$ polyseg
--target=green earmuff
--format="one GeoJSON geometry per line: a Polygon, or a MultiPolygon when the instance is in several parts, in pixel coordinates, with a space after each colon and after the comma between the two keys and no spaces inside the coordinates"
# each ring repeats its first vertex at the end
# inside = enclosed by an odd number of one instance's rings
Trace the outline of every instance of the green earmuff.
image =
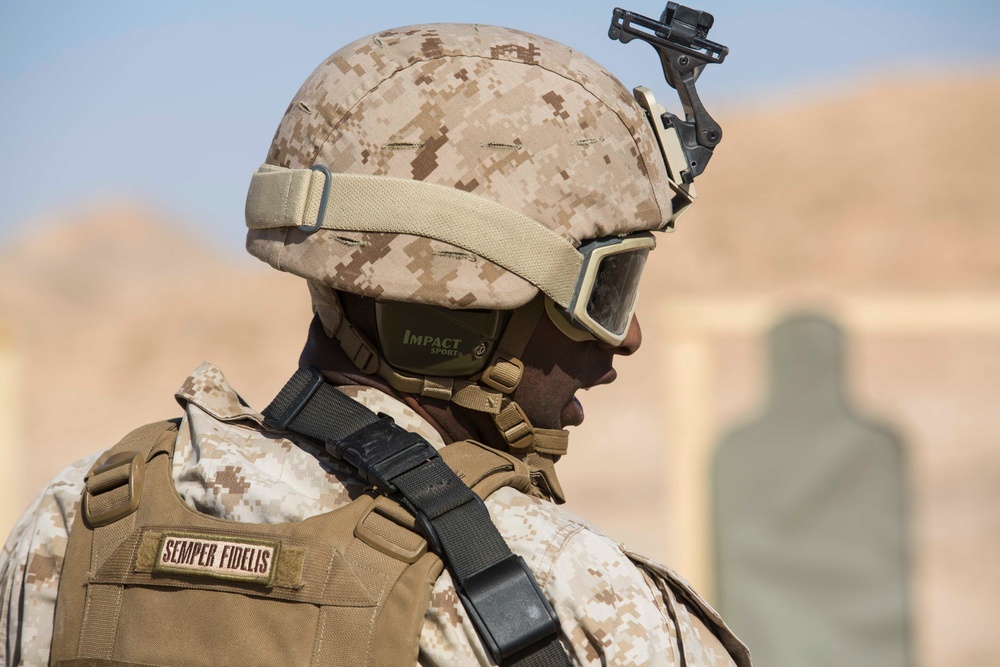
{"type": "Polygon", "coordinates": [[[375,307],[378,344],[385,359],[390,365],[400,370],[438,377],[457,377],[470,376],[483,370],[489,360],[506,320],[505,311],[495,310],[454,310],[439,306],[389,301],[377,301],[375,307]]]}

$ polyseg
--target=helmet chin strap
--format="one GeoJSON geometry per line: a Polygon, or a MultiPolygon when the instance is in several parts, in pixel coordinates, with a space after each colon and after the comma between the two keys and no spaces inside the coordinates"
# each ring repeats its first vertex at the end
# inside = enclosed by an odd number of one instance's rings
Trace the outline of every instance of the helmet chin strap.
{"type": "Polygon", "coordinates": [[[565,502],[563,491],[555,475],[554,462],[567,453],[569,432],[564,429],[544,429],[534,427],[521,407],[508,396],[519,386],[525,368],[520,359],[544,309],[544,298],[541,294],[524,306],[514,310],[488,364],[482,372],[469,380],[418,375],[404,375],[388,364],[373,343],[347,320],[334,289],[313,281],[308,282],[314,310],[319,317],[327,336],[336,340],[358,369],[363,373],[378,375],[397,391],[450,402],[467,409],[490,414],[499,434],[506,443],[510,453],[523,459],[529,466],[536,485],[557,503],[565,502]]]}

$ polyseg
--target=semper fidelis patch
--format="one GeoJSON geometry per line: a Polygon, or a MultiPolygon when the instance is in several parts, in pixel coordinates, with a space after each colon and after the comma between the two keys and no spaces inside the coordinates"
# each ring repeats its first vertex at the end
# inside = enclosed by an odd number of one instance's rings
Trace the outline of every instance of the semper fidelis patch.
{"type": "Polygon", "coordinates": [[[151,572],[178,575],[191,575],[270,586],[274,579],[281,546],[280,541],[194,533],[166,531],[162,534],[151,572]]]}

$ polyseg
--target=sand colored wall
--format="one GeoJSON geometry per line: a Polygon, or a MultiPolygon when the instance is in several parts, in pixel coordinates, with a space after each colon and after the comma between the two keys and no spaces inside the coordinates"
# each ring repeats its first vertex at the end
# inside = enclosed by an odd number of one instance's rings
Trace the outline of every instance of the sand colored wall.
{"type": "Polygon", "coordinates": [[[1000,429],[996,400],[1000,393],[1000,295],[958,294],[947,297],[836,297],[801,294],[767,298],[692,298],[663,306],[658,329],[669,332],[660,374],[665,380],[666,407],[661,416],[666,452],[661,462],[664,514],[669,519],[662,536],[664,557],[712,598],[714,582],[709,467],[715,446],[727,432],[757,418],[768,397],[767,330],[787,311],[804,309],[827,313],[845,325],[847,380],[852,401],[863,414],[894,428],[905,442],[905,470],[908,477],[914,655],[919,665],[998,664],[1000,651],[990,628],[997,620],[995,600],[1000,591],[1000,574],[993,565],[1000,552],[1000,537],[995,528],[1000,517],[1000,472],[996,436],[1000,429]]]}

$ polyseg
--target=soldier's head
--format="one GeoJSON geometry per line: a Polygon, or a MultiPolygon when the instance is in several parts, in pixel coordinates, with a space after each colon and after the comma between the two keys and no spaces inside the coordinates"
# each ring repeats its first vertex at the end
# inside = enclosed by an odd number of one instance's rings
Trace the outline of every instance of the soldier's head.
{"type": "Polygon", "coordinates": [[[583,418],[571,395],[580,388],[612,380],[611,356],[635,350],[640,336],[633,315],[638,282],[655,230],[664,230],[673,217],[667,171],[649,120],[628,90],[596,62],[560,43],[507,28],[448,24],[399,28],[361,39],[331,55],[305,82],[285,112],[262,170],[255,174],[247,204],[248,251],[273,266],[307,278],[319,328],[342,348],[361,372],[378,377],[396,390],[491,416],[511,451],[557,451],[566,444],[562,428],[583,418]]]}

